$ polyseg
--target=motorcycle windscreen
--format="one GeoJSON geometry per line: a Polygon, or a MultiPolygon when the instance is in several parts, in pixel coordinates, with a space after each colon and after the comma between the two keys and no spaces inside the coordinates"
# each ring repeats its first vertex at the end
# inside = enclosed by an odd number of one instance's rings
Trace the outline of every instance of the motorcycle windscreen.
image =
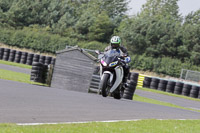
{"type": "Polygon", "coordinates": [[[115,50],[110,50],[106,52],[104,57],[103,60],[108,64],[109,64],[118,60],[118,58],[120,55],[120,53],[115,50]]]}

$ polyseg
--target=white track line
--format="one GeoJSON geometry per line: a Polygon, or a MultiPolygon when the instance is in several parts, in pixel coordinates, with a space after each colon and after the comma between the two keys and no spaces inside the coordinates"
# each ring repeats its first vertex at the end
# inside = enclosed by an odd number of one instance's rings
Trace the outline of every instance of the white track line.
{"type": "MultiPolygon", "coordinates": [[[[77,122],[67,122],[53,123],[17,123],[17,125],[22,126],[28,126],[43,125],[48,125],[63,124],[80,124],[98,122],[108,123],[119,122],[127,122],[134,121],[149,120],[147,119],[135,119],[131,120],[115,120],[101,121],[91,121],[77,122]]],[[[194,120],[192,119],[155,119],[153,120],[158,120],[162,121],[167,120],[179,120],[183,121],[188,120],[194,120]]]]}

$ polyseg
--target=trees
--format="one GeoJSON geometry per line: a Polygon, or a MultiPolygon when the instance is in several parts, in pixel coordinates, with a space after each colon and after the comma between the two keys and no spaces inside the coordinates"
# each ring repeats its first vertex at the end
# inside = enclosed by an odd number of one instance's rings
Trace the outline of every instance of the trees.
{"type": "Polygon", "coordinates": [[[109,42],[107,41],[111,38],[110,37],[113,33],[113,25],[111,21],[106,12],[102,12],[102,13],[98,15],[94,22],[89,28],[89,35],[88,35],[90,40],[96,40],[102,42],[109,42]]]}
{"type": "Polygon", "coordinates": [[[177,5],[178,0],[147,0],[147,3],[143,5],[142,11],[140,15],[140,16],[153,17],[151,16],[155,17],[156,15],[157,19],[169,16],[175,20],[180,20],[181,18],[180,13],[179,15],[179,10],[178,3],[177,5]]]}
{"type": "MultiPolygon", "coordinates": [[[[143,63],[141,68],[145,65],[145,70],[154,70],[149,66],[157,66],[151,64],[157,64],[164,58],[163,62],[168,61],[171,59],[178,60],[181,62],[186,62],[191,64],[200,65],[200,17],[200,10],[190,13],[184,18],[179,14],[178,9],[177,0],[147,0],[147,3],[143,7],[141,13],[131,17],[126,16],[125,13],[128,9],[127,6],[128,0],[31,0],[0,0],[0,41],[12,45],[36,49],[43,51],[48,51],[53,52],[68,45],[78,45],[82,47],[95,49],[99,48],[104,49],[112,35],[117,35],[121,36],[123,45],[126,45],[131,54],[137,55],[141,55],[140,58],[134,58],[139,60],[146,57],[152,61],[155,58],[156,63],[151,63],[146,60],[147,64],[143,63]]],[[[156,71],[161,73],[166,68],[162,66],[162,70],[156,71]]]]}

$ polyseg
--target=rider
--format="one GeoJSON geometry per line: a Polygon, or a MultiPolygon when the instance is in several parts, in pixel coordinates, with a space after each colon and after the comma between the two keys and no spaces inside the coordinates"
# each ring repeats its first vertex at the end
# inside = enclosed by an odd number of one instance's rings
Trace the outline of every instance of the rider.
{"type": "Polygon", "coordinates": [[[121,45],[121,40],[119,36],[113,36],[110,41],[110,45],[109,46],[105,48],[105,52],[111,49],[115,49],[119,52],[122,57],[124,57],[124,62],[125,62],[123,67],[124,69],[124,77],[123,82],[127,82],[126,81],[128,78],[128,76],[130,72],[130,68],[128,64],[131,60],[130,57],[129,55],[128,57],[128,52],[126,48],[121,45]]]}

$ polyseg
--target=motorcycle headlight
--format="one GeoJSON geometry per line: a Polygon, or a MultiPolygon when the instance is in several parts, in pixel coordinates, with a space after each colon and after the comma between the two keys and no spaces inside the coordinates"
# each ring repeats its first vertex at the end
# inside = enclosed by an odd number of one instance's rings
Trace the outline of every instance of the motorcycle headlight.
{"type": "Polygon", "coordinates": [[[117,65],[118,63],[118,61],[114,62],[113,62],[108,65],[111,67],[113,67],[117,65]]]}
{"type": "Polygon", "coordinates": [[[104,66],[107,66],[107,63],[105,61],[101,60],[101,64],[104,66]]]}

